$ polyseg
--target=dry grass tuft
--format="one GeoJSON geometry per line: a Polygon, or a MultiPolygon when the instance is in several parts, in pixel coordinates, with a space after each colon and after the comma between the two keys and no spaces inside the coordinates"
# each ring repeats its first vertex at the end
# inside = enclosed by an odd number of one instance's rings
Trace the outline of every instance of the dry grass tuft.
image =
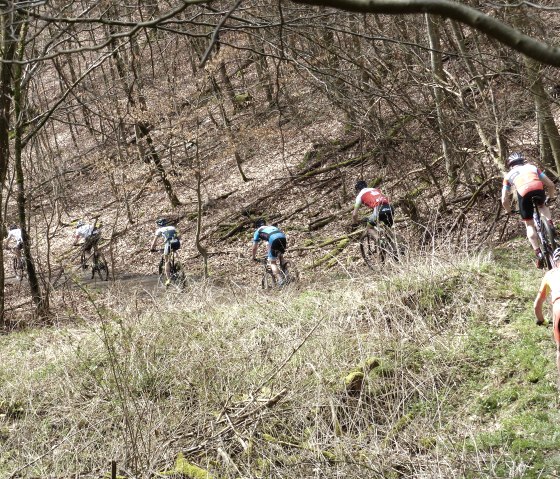
{"type": "Polygon", "coordinates": [[[95,304],[99,319],[71,327],[15,333],[0,339],[3,360],[0,370],[0,438],[2,445],[0,470],[2,477],[97,477],[108,471],[111,460],[117,461],[119,473],[131,477],[152,477],[157,472],[172,471],[178,454],[215,477],[450,477],[463,474],[465,465],[458,460],[453,434],[443,422],[458,401],[459,361],[463,359],[464,340],[469,321],[482,315],[488,303],[478,286],[479,271],[488,265],[483,257],[461,258],[432,255],[428,260],[407,262],[384,276],[364,275],[307,284],[305,289],[290,288],[270,294],[238,286],[217,288],[205,283],[194,283],[184,292],[153,298],[114,289],[95,304]]]}

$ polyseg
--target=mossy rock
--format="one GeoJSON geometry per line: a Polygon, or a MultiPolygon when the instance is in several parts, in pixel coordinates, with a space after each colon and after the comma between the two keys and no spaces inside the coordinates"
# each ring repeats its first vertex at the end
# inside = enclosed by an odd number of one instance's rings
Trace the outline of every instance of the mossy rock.
{"type": "Polygon", "coordinates": [[[160,474],[166,476],[179,477],[183,479],[213,479],[213,477],[208,471],[190,463],[185,459],[182,453],[178,453],[175,464],[173,469],[168,471],[161,472],[160,474]]]}

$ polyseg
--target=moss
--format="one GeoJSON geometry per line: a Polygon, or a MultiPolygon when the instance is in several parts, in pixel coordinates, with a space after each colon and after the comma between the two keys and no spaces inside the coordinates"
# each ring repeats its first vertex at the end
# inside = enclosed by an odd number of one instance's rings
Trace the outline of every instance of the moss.
{"type": "Polygon", "coordinates": [[[185,479],[213,479],[213,476],[207,471],[199,467],[188,462],[184,457],[182,453],[179,453],[176,459],[175,465],[173,470],[161,472],[162,475],[167,476],[177,476],[181,477],[185,479]]]}
{"type": "Polygon", "coordinates": [[[346,391],[351,394],[358,394],[361,390],[364,378],[364,372],[360,369],[351,372],[346,376],[344,380],[346,391]]]}
{"type": "Polygon", "coordinates": [[[420,437],[418,441],[418,445],[420,450],[424,452],[427,452],[431,450],[436,446],[437,442],[437,440],[433,437],[420,437]]]}
{"type": "Polygon", "coordinates": [[[246,92],[244,93],[236,94],[233,99],[236,103],[240,104],[251,101],[252,99],[252,97],[250,93],[246,92]]]}

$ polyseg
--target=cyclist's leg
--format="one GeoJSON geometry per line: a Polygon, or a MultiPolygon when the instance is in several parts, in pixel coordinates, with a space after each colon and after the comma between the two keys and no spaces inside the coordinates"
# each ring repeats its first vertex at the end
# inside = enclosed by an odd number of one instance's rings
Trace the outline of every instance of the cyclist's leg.
{"type": "MultiPolygon", "coordinates": [[[[523,196],[518,195],[519,212],[522,219],[525,224],[527,237],[531,245],[537,254],[540,252],[540,249],[538,237],[533,218],[534,208],[532,202],[532,198],[536,192],[530,192],[523,196]]],[[[541,193],[544,195],[544,191],[541,193]]],[[[544,203],[544,196],[543,200],[544,203]]]]}
{"type": "Polygon", "coordinates": [[[267,260],[270,265],[273,274],[276,279],[279,277],[280,272],[278,264],[278,259],[274,251],[271,246],[271,242],[267,243],[267,260]]]}
{"type": "Polygon", "coordinates": [[[535,225],[533,219],[529,219],[527,220],[523,220],[525,224],[527,237],[530,243],[534,250],[538,250],[540,249],[538,241],[538,237],[535,225]]]}
{"type": "Polygon", "coordinates": [[[170,247],[169,242],[164,243],[164,250],[163,254],[165,266],[165,273],[167,282],[171,280],[171,255],[172,253],[170,247]]]}
{"type": "Polygon", "coordinates": [[[268,243],[268,260],[271,265],[272,270],[279,283],[280,283],[284,280],[284,276],[280,268],[282,256],[286,249],[286,239],[284,235],[281,235],[274,238],[274,236],[272,241],[268,243]]]}
{"type": "Polygon", "coordinates": [[[378,218],[379,212],[379,207],[376,207],[368,218],[367,221],[367,227],[366,231],[369,236],[375,240],[379,239],[379,234],[377,230],[377,224],[379,217],[378,218]]]}
{"type": "Polygon", "coordinates": [[[556,363],[559,376],[560,378],[560,301],[556,301],[553,305],[552,309],[553,311],[553,332],[554,338],[556,345],[556,363]]]}

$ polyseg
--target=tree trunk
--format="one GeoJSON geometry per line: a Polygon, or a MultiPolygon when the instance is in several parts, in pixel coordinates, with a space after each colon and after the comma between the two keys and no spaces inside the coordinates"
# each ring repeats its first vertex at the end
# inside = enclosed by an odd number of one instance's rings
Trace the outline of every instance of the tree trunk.
{"type": "MultiPolygon", "coordinates": [[[[21,26],[21,22],[17,21],[17,17],[12,10],[9,8],[0,13],[1,17],[1,42],[2,60],[0,68],[0,204],[2,204],[3,188],[6,178],[9,161],[10,149],[9,144],[10,122],[10,111],[12,100],[12,80],[13,60],[15,56],[18,39],[21,26]]],[[[3,248],[0,248],[0,326],[5,325],[5,275],[3,257],[3,248]]],[[[4,215],[0,212],[0,224],[5,222],[4,215]]]]}
{"type": "Polygon", "coordinates": [[[560,173],[560,135],[552,113],[549,99],[544,89],[540,72],[540,65],[534,60],[524,57],[526,67],[530,84],[530,90],[533,96],[535,103],[535,111],[542,141],[541,146],[541,151],[549,149],[552,155],[554,162],[550,161],[550,158],[545,157],[541,157],[547,167],[551,168],[558,176],[560,173]]]}
{"type": "Polygon", "coordinates": [[[430,60],[434,82],[433,88],[435,100],[438,126],[441,138],[443,155],[444,155],[448,181],[454,192],[456,187],[456,168],[447,134],[449,130],[443,109],[443,105],[445,100],[445,93],[443,89],[439,84],[445,81],[446,76],[444,72],[441,57],[441,43],[440,34],[438,26],[438,19],[430,15],[426,15],[427,26],[430,49],[430,60]]]}
{"type": "MultiPolygon", "coordinates": [[[[22,164],[22,149],[23,151],[22,138],[24,133],[23,128],[23,108],[25,99],[22,90],[22,68],[21,64],[15,64],[13,68],[14,70],[13,83],[13,94],[15,121],[14,156],[14,162],[16,174],[17,194],[17,204],[19,225],[22,231],[23,249],[32,299],[36,309],[36,313],[38,317],[45,317],[48,313],[48,302],[43,298],[31,251],[26,218],[26,204],[24,180],[24,176],[22,164]]],[[[18,49],[17,58],[22,61],[25,46],[24,41],[26,35],[28,23],[24,24],[18,49]]]]}

